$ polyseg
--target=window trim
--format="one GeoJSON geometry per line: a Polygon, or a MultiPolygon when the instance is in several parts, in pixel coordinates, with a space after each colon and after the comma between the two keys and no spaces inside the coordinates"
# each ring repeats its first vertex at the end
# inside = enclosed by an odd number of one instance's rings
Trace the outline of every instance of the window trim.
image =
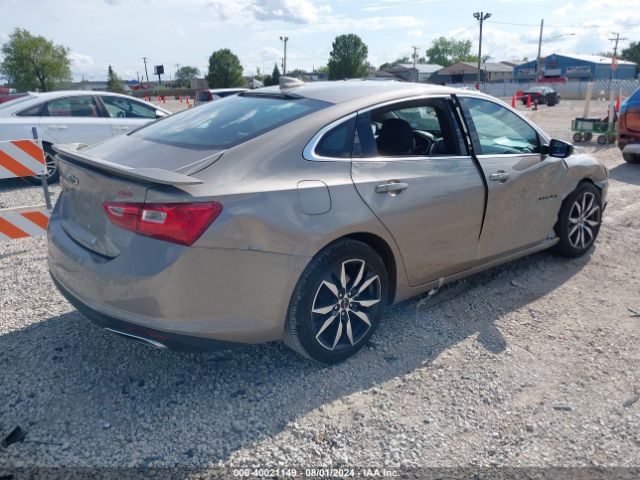
{"type": "MultiPolygon", "coordinates": [[[[414,95],[385,101],[368,106],[343,116],[323,127],[312,137],[303,150],[303,159],[310,161],[324,161],[341,162],[364,161],[397,161],[433,159],[466,158],[470,158],[471,154],[468,150],[467,155],[447,156],[417,156],[395,157],[384,157],[380,156],[361,158],[329,157],[320,155],[315,153],[315,149],[325,134],[342,123],[350,120],[355,116],[389,106],[415,101],[434,99],[438,99],[451,100],[454,94],[446,93],[435,93],[431,94],[426,94],[414,95]]],[[[457,112],[453,111],[450,114],[455,118],[457,112]]],[[[464,141],[460,146],[466,146],[464,141]]]]}

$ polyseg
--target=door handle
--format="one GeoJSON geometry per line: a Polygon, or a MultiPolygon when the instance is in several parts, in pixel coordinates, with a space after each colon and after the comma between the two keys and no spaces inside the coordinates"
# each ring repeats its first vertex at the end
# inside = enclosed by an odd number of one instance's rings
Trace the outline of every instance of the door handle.
{"type": "Polygon", "coordinates": [[[489,175],[489,180],[494,181],[498,181],[499,183],[503,183],[507,181],[510,177],[510,174],[503,170],[498,170],[496,173],[489,175]]]}
{"type": "Polygon", "coordinates": [[[130,130],[134,127],[133,126],[121,125],[113,127],[117,130],[121,130],[122,131],[126,130],[130,130]]]}
{"type": "Polygon", "coordinates": [[[408,188],[409,185],[407,183],[395,182],[388,183],[376,186],[375,189],[376,193],[398,193],[408,188]]]}
{"type": "Polygon", "coordinates": [[[52,130],[66,130],[68,127],[65,125],[51,125],[46,128],[48,128],[52,130]]]}

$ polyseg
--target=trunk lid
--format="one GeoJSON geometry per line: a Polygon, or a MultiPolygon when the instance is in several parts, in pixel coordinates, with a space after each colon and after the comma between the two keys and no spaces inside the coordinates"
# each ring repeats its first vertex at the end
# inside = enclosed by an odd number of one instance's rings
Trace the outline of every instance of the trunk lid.
{"type": "Polygon", "coordinates": [[[82,246],[105,257],[113,258],[125,251],[138,235],[115,225],[108,218],[102,205],[106,202],[144,203],[148,189],[160,185],[171,185],[176,186],[203,183],[190,175],[215,162],[223,152],[184,149],[155,143],[136,138],[125,140],[119,138],[88,148],[77,150],[70,146],[56,145],[57,156],[62,190],[56,208],[62,227],[69,236],[82,246]]]}

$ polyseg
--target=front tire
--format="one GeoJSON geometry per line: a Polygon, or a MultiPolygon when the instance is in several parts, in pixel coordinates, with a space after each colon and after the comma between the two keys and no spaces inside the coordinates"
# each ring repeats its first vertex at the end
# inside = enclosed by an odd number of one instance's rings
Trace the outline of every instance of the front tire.
{"type": "Polygon", "coordinates": [[[300,354],[316,361],[328,364],[338,363],[353,355],[362,348],[377,328],[388,300],[388,275],[383,261],[376,251],[364,243],[348,239],[333,243],[317,254],[311,261],[299,279],[291,298],[283,335],[285,344],[300,354]]]}
{"type": "Polygon", "coordinates": [[[555,231],[560,240],[554,248],[556,252],[565,257],[574,258],[581,256],[591,248],[598,235],[602,219],[602,203],[600,191],[591,183],[583,182],[563,201],[555,231]]]}

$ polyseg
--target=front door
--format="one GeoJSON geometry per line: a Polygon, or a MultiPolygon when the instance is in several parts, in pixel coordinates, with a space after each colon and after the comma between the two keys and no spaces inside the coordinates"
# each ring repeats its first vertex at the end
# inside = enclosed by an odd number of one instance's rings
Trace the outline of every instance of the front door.
{"type": "Polygon", "coordinates": [[[565,165],[562,159],[542,156],[541,136],[528,122],[509,109],[488,99],[473,97],[459,97],[470,130],[476,156],[482,168],[488,187],[488,196],[486,213],[478,250],[478,260],[484,260],[540,242],[553,232],[562,199],[562,182],[565,165]]]}
{"type": "Polygon", "coordinates": [[[372,111],[362,112],[358,115],[352,162],[352,178],[359,194],[392,235],[398,245],[411,285],[419,285],[457,271],[465,269],[476,261],[478,240],[481,228],[485,199],[485,189],[481,174],[461,139],[457,122],[453,117],[450,97],[442,97],[399,103],[372,111]]]}

